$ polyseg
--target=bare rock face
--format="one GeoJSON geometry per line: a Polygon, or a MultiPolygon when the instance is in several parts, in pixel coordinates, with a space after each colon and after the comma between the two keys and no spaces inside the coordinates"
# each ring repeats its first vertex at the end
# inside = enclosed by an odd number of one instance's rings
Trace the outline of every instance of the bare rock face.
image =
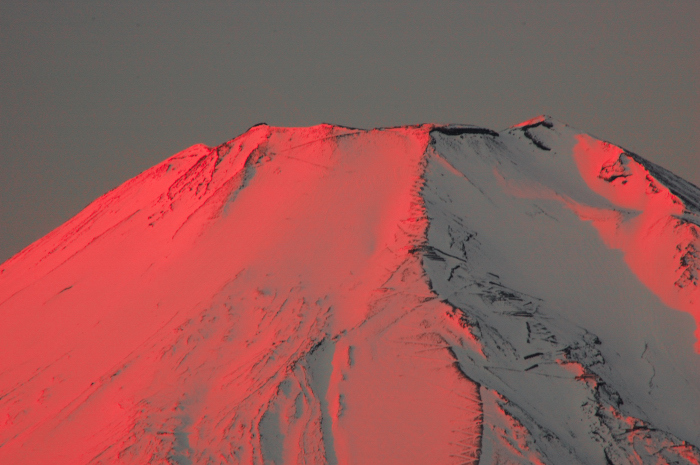
{"type": "Polygon", "coordinates": [[[642,158],[543,116],[499,132],[474,126],[433,124],[366,130],[324,125],[307,128],[274,128],[261,124],[215,149],[198,145],[175,155],[96,200],[74,218],[0,266],[0,464],[602,464],[700,463],[700,360],[697,325],[700,318],[700,189],[642,158]]]}

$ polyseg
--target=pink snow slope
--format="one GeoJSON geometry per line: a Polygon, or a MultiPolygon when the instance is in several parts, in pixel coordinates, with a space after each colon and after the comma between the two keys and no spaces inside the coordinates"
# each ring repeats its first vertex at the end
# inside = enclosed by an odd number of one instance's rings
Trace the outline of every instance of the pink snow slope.
{"type": "MultiPolygon", "coordinates": [[[[553,162],[538,152],[559,133],[539,134],[532,128],[549,120],[539,118],[501,133],[475,127],[426,125],[368,130],[322,125],[306,128],[274,128],[263,124],[216,148],[197,145],[173,156],[94,201],[75,217],[0,266],[0,464],[393,464],[582,463],[644,461],[649,457],[697,464],[697,358],[682,334],[674,343],[654,328],[596,342],[594,323],[556,303],[561,296],[543,275],[520,279],[525,254],[547,236],[523,234],[529,227],[548,227],[530,199],[562,199],[579,214],[560,217],[561,234],[588,229],[591,209],[611,211],[593,220],[601,238],[585,235],[580,251],[639,278],[641,289],[621,272],[618,291],[648,300],[659,295],[666,309],[684,310],[698,320],[698,228],[689,204],[619,149],[583,135],[562,134],[557,149],[570,161],[553,162]],[[656,379],[638,390],[624,368],[626,356],[653,368],[656,379]],[[545,182],[546,170],[578,179],[581,195],[545,182]],[[507,169],[505,159],[532,149],[543,165],[519,161],[507,169]],[[662,362],[678,353],[673,371],[662,362]],[[639,343],[656,339],[640,356],[639,343]],[[468,221],[483,229],[471,235],[468,221]]],[[[530,263],[535,270],[557,249],[556,244],[530,263]]],[[[668,327],[676,328],[678,312],[668,312],[668,327]]]]}

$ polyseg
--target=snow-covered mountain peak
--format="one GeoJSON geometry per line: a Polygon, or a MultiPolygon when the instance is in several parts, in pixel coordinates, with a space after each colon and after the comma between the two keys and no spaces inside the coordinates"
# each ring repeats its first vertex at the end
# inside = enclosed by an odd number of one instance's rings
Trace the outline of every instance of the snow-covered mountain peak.
{"type": "Polygon", "coordinates": [[[556,124],[563,125],[564,123],[555,120],[555,119],[548,115],[543,114],[514,125],[510,128],[517,128],[526,129],[532,127],[541,125],[547,127],[552,127],[556,124]]]}
{"type": "Polygon", "coordinates": [[[699,189],[636,155],[543,116],[499,132],[473,125],[422,125],[364,130],[324,124],[307,128],[279,128],[261,124],[216,148],[196,145],[169,158],[93,202],[79,215],[0,266],[0,463],[111,464],[276,463],[382,464],[700,463],[700,354],[696,351],[698,311],[699,189]]]}

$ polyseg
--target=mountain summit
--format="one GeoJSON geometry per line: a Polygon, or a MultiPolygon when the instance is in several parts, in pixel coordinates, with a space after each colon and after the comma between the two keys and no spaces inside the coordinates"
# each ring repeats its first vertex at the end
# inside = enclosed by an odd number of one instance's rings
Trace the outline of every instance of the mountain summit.
{"type": "Polygon", "coordinates": [[[173,156],[96,200],[72,219],[0,266],[0,464],[613,464],[700,463],[700,290],[700,189],[639,156],[544,116],[499,132],[477,126],[432,124],[368,130],[326,125],[303,128],[274,128],[263,124],[216,148],[197,145],[173,156]]]}

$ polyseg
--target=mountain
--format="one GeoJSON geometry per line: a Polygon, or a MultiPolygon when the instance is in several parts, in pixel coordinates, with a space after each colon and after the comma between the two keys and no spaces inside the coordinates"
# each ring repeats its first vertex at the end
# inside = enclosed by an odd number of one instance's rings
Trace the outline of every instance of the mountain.
{"type": "Polygon", "coordinates": [[[304,128],[276,128],[261,124],[215,149],[198,144],[173,156],[94,201],[72,219],[0,266],[0,464],[483,464],[700,464],[700,290],[700,189],[639,156],[544,116],[501,131],[466,125],[424,125],[366,130],[327,125],[304,128]]]}

